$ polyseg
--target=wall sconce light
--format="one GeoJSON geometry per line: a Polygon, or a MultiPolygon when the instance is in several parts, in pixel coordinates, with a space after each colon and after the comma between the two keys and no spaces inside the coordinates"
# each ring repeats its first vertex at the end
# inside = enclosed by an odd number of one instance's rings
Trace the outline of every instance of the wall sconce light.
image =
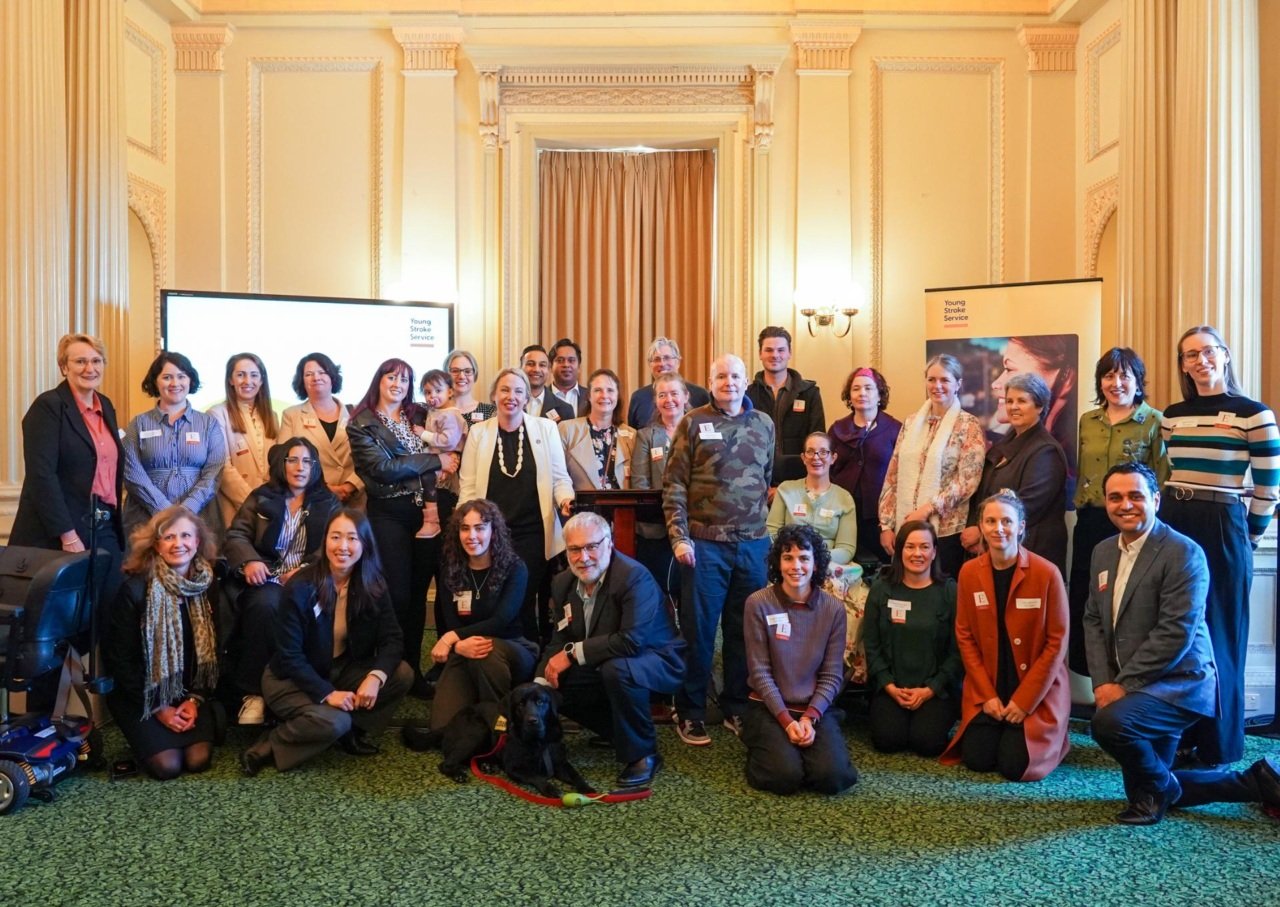
{"type": "MultiPolygon", "coordinates": [[[[808,330],[811,336],[818,336],[815,327],[831,329],[837,338],[843,338],[851,332],[852,320],[859,312],[859,308],[855,304],[830,302],[830,294],[826,294],[828,299],[820,300],[817,293],[796,290],[795,302],[800,314],[806,318],[808,330]],[[843,330],[837,330],[836,325],[838,316],[846,318],[843,330]]],[[[857,299],[856,288],[850,287],[846,299],[857,299]]]]}

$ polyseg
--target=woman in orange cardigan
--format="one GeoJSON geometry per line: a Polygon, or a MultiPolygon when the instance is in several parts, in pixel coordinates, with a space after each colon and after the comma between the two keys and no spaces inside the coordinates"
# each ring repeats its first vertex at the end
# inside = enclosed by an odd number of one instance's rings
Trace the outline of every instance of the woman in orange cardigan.
{"type": "Polygon", "coordinates": [[[960,728],[941,758],[946,765],[962,762],[974,772],[997,771],[1011,781],[1036,781],[1048,775],[1062,760],[1069,748],[1067,730],[1070,708],[1070,694],[1065,660],[1069,612],[1063,580],[1053,563],[1021,547],[1026,521],[1022,504],[1015,493],[1005,489],[982,502],[978,522],[988,551],[964,565],[958,577],[956,638],[965,668],[960,728]]]}

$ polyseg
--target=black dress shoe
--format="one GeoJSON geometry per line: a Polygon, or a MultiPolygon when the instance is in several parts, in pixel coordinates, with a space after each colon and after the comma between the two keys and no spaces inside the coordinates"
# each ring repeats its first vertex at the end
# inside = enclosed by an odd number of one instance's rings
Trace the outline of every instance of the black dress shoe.
{"type": "Polygon", "coordinates": [[[254,777],[258,775],[269,759],[270,757],[257,753],[251,749],[247,749],[241,752],[239,759],[240,767],[243,775],[247,777],[254,777]]]}
{"type": "Polygon", "coordinates": [[[436,682],[425,676],[420,675],[414,680],[410,689],[409,694],[415,698],[427,701],[433,700],[436,692],[436,682]]]}
{"type": "Polygon", "coordinates": [[[616,779],[620,787],[633,787],[650,786],[656,774],[663,764],[661,755],[654,754],[639,759],[626,766],[616,779]]]}
{"type": "Polygon", "coordinates": [[[380,751],[379,747],[370,739],[365,732],[359,729],[354,729],[338,739],[341,748],[347,753],[354,756],[370,756],[377,755],[380,751]]]}
{"type": "Polygon", "coordinates": [[[1146,826],[1158,824],[1163,818],[1165,811],[1164,798],[1147,794],[1143,794],[1128,803],[1127,807],[1116,816],[1117,823],[1135,826],[1146,826]]]}
{"type": "Polygon", "coordinates": [[[1251,775],[1256,784],[1261,803],[1273,809],[1280,809],[1280,764],[1271,757],[1264,757],[1256,762],[1247,770],[1247,774],[1251,775]]]}

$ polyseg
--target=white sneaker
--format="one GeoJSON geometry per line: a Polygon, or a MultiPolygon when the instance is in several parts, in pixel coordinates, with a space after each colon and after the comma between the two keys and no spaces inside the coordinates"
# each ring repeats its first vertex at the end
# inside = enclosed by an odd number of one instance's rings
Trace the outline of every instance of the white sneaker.
{"type": "Polygon", "coordinates": [[[263,697],[256,695],[248,695],[243,698],[242,706],[239,711],[237,720],[239,725],[260,725],[264,724],[265,705],[263,697]]]}

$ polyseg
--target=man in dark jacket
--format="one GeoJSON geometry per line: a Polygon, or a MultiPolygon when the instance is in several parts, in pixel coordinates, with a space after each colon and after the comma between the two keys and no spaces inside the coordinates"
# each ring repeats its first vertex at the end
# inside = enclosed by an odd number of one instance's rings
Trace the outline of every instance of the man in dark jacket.
{"type": "Polygon", "coordinates": [[[673,693],[683,672],[682,643],[677,637],[673,621],[663,605],[661,591],[647,569],[631,558],[613,550],[610,526],[600,515],[583,511],[570,519],[563,528],[569,567],[552,581],[552,609],[562,616],[535,672],[535,679],[558,689],[563,697],[563,712],[612,742],[618,759],[624,765],[617,782],[624,787],[649,785],[661,765],[650,709],[651,692],[673,693]]]}
{"type": "Polygon", "coordinates": [[[789,368],[792,353],[791,336],[785,328],[769,325],[758,334],[759,355],[762,367],[745,393],[754,408],[770,416],[775,424],[776,451],[773,481],[775,485],[782,481],[805,477],[806,471],[800,456],[806,437],[813,432],[827,430],[820,389],[814,382],[803,378],[796,370],[789,368]]]}

